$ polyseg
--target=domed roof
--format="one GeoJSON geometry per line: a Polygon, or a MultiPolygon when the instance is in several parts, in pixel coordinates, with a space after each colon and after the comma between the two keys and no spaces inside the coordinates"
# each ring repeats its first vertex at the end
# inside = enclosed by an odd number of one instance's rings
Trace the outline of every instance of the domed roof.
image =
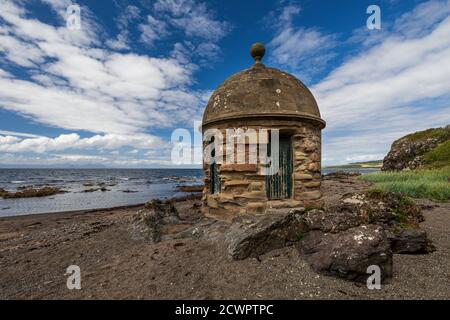
{"type": "Polygon", "coordinates": [[[250,68],[237,73],[228,78],[214,91],[210,98],[203,115],[203,126],[214,123],[234,119],[270,117],[268,118],[297,118],[314,120],[321,128],[325,127],[325,122],[321,119],[318,106],[310,90],[299,80],[290,74],[274,68],[267,67],[260,63],[265,50],[261,44],[255,44],[252,48],[251,53],[256,63],[250,68]]]}

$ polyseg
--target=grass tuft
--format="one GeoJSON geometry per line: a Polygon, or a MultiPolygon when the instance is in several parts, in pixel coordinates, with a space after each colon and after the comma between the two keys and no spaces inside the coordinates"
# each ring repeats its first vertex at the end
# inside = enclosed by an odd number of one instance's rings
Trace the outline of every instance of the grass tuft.
{"type": "Polygon", "coordinates": [[[415,198],[427,198],[441,201],[450,199],[450,165],[439,169],[420,170],[414,171],[390,172],[382,172],[366,174],[359,177],[360,180],[373,182],[376,184],[373,188],[374,192],[380,191],[389,192],[395,192],[415,198]]]}

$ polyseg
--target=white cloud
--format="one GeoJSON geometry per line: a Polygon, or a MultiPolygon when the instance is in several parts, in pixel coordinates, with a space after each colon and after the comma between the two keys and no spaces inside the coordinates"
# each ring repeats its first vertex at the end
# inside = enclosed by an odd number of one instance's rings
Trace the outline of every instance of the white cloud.
{"type": "Polygon", "coordinates": [[[450,1],[433,1],[418,6],[410,13],[403,15],[394,22],[392,30],[384,31],[385,37],[370,48],[365,47],[360,53],[350,58],[332,72],[324,79],[311,88],[317,100],[323,116],[327,122],[324,141],[324,153],[329,162],[353,159],[367,155],[383,157],[389,149],[391,143],[402,135],[431,127],[439,127],[450,123],[450,104],[448,100],[450,94],[450,16],[443,17],[442,12],[450,12],[450,1]],[[417,23],[415,30],[410,29],[411,20],[417,23]]]}
{"type": "MultiPolygon", "coordinates": [[[[91,20],[83,21],[82,30],[69,31],[65,26],[55,27],[27,17],[25,10],[10,2],[2,1],[0,5],[0,17],[8,23],[4,26],[8,39],[14,39],[6,45],[2,42],[5,55],[12,63],[27,67],[34,81],[15,79],[5,72],[0,72],[0,107],[15,112],[44,124],[71,130],[82,130],[95,133],[128,135],[133,133],[143,133],[150,129],[168,127],[189,122],[200,115],[200,93],[187,89],[191,82],[192,67],[180,64],[174,58],[155,58],[144,55],[115,53],[98,46],[99,41],[94,33],[95,29],[91,20]],[[24,50],[23,45],[28,46],[34,50],[24,50]],[[178,116],[174,118],[173,113],[177,112],[178,116]]],[[[57,11],[62,9],[67,2],[49,1],[57,11]]]]}
{"type": "Polygon", "coordinates": [[[287,5],[276,12],[272,12],[269,19],[276,29],[276,33],[272,40],[268,43],[269,60],[283,67],[287,67],[295,73],[300,75],[304,79],[308,79],[313,75],[325,68],[327,64],[334,56],[331,50],[336,44],[336,35],[325,33],[315,28],[305,28],[294,24],[293,20],[301,11],[300,7],[295,5],[287,5]]]}
{"type": "Polygon", "coordinates": [[[206,4],[197,2],[193,0],[158,0],[154,6],[156,13],[165,14],[170,24],[184,31],[185,35],[189,37],[198,37],[207,40],[216,41],[222,38],[226,33],[229,27],[228,23],[215,20],[212,12],[208,10],[206,4]]]}
{"type": "Polygon", "coordinates": [[[122,12],[118,18],[117,21],[119,32],[116,37],[116,39],[107,39],[105,43],[111,48],[117,50],[121,50],[130,49],[129,41],[130,43],[129,34],[129,25],[133,22],[140,19],[140,9],[137,7],[132,5],[128,5],[122,12]]]}
{"type": "Polygon", "coordinates": [[[173,49],[172,56],[192,68],[189,62],[196,58],[198,65],[209,65],[211,61],[217,60],[220,55],[220,51],[217,42],[221,40],[231,29],[231,25],[227,22],[216,19],[213,11],[209,9],[207,5],[198,1],[192,0],[157,0],[152,7],[152,13],[147,15],[147,21],[139,25],[139,29],[141,32],[141,41],[151,46],[155,46],[158,40],[164,39],[166,45],[174,35],[179,35],[184,39],[182,42],[178,41],[173,44],[173,49]]]}
{"type": "Polygon", "coordinates": [[[105,149],[114,150],[126,146],[134,146],[141,149],[147,149],[159,147],[164,147],[164,142],[160,139],[153,136],[144,134],[138,135],[119,135],[113,134],[101,135],[97,135],[87,138],[82,138],[77,134],[74,133],[70,134],[62,134],[55,138],[41,137],[37,137],[22,139],[11,136],[0,136],[0,152],[15,153],[27,152],[42,153],[65,150],[71,149],[94,150],[101,150],[105,149]]]}
{"type": "Polygon", "coordinates": [[[141,32],[141,41],[149,45],[153,45],[156,41],[168,35],[169,35],[168,25],[165,21],[156,19],[155,17],[149,14],[147,15],[147,19],[146,23],[141,23],[138,28],[141,32]]]}

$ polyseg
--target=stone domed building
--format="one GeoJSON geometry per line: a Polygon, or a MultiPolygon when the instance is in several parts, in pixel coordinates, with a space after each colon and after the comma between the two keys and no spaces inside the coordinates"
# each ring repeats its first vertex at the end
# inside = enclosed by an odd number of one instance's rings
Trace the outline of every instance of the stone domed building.
{"type": "MultiPolygon", "coordinates": [[[[213,93],[204,112],[202,124],[202,131],[204,135],[204,150],[210,145],[214,145],[210,155],[212,160],[203,164],[205,179],[202,210],[205,215],[230,222],[236,215],[247,214],[261,214],[275,212],[282,208],[290,208],[298,206],[321,206],[321,131],[325,126],[325,121],[321,119],[318,106],[310,90],[299,80],[290,74],[274,68],[267,67],[260,62],[266,50],[262,44],[257,43],[252,46],[250,52],[255,61],[252,67],[237,73],[225,80],[213,93]],[[232,140],[235,148],[230,150],[225,144],[230,135],[229,130],[239,128],[245,132],[253,130],[257,132],[274,132],[278,128],[279,138],[279,161],[278,170],[269,174],[263,169],[268,166],[261,161],[261,150],[251,147],[257,142],[248,140],[232,140]],[[208,138],[207,132],[215,129],[223,135],[220,141],[214,137],[208,138]],[[236,163],[239,154],[246,159],[257,159],[256,162],[236,163]],[[229,152],[234,153],[234,162],[227,161],[229,152]],[[225,152],[223,159],[215,158],[218,152],[225,152]],[[238,148],[239,142],[243,148],[238,148]]],[[[257,144],[266,144],[268,156],[271,151],[271,134],[259,134],[257,144]]]]}

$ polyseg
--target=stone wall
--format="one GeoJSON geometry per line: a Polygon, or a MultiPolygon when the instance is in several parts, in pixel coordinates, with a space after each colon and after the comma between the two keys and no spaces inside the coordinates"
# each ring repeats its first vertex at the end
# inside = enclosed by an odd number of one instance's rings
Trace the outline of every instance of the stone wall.
{"type": "MultiPolygon", "coordinates": [[[[245,150],[246,164],[238,164],[218,163],[218,170],[221,187],[219,193],[211,194],[210,187],[210,168],[209,164],[204,164],[205,180],[205,187],[203,193],[203,213],[207,216],[222,220],[231,221],[236,215],[249,214],[262,214],[274,212],[279,209],[302,206],[311,206],[318,207],[322,205],[320,188],[321,184],[321,130],[313,122],[306,120],[302,121],[282,120],[262,120],[233,121],[232,126],[226,122],[213,127],[221,130],[225,139],[227,128],[241,128],[245,130],[251,128],[256,130],[263,129],[280,129],[280,135],[287,135],[291,137],[293,156],[292,199],[268,200],[266,195],[265,176],[261,163],[248,164],[248,157],[255,154],[250,151],[251,149],[247,142],[245,150]]],[[[237,154],[237,145],[235,145],[235,161],[237,154]]],[[[219,146],[217,152],[221,151],[219,146]]],[[[261,141],[262,144],[268,141],[261,141]]]]}

